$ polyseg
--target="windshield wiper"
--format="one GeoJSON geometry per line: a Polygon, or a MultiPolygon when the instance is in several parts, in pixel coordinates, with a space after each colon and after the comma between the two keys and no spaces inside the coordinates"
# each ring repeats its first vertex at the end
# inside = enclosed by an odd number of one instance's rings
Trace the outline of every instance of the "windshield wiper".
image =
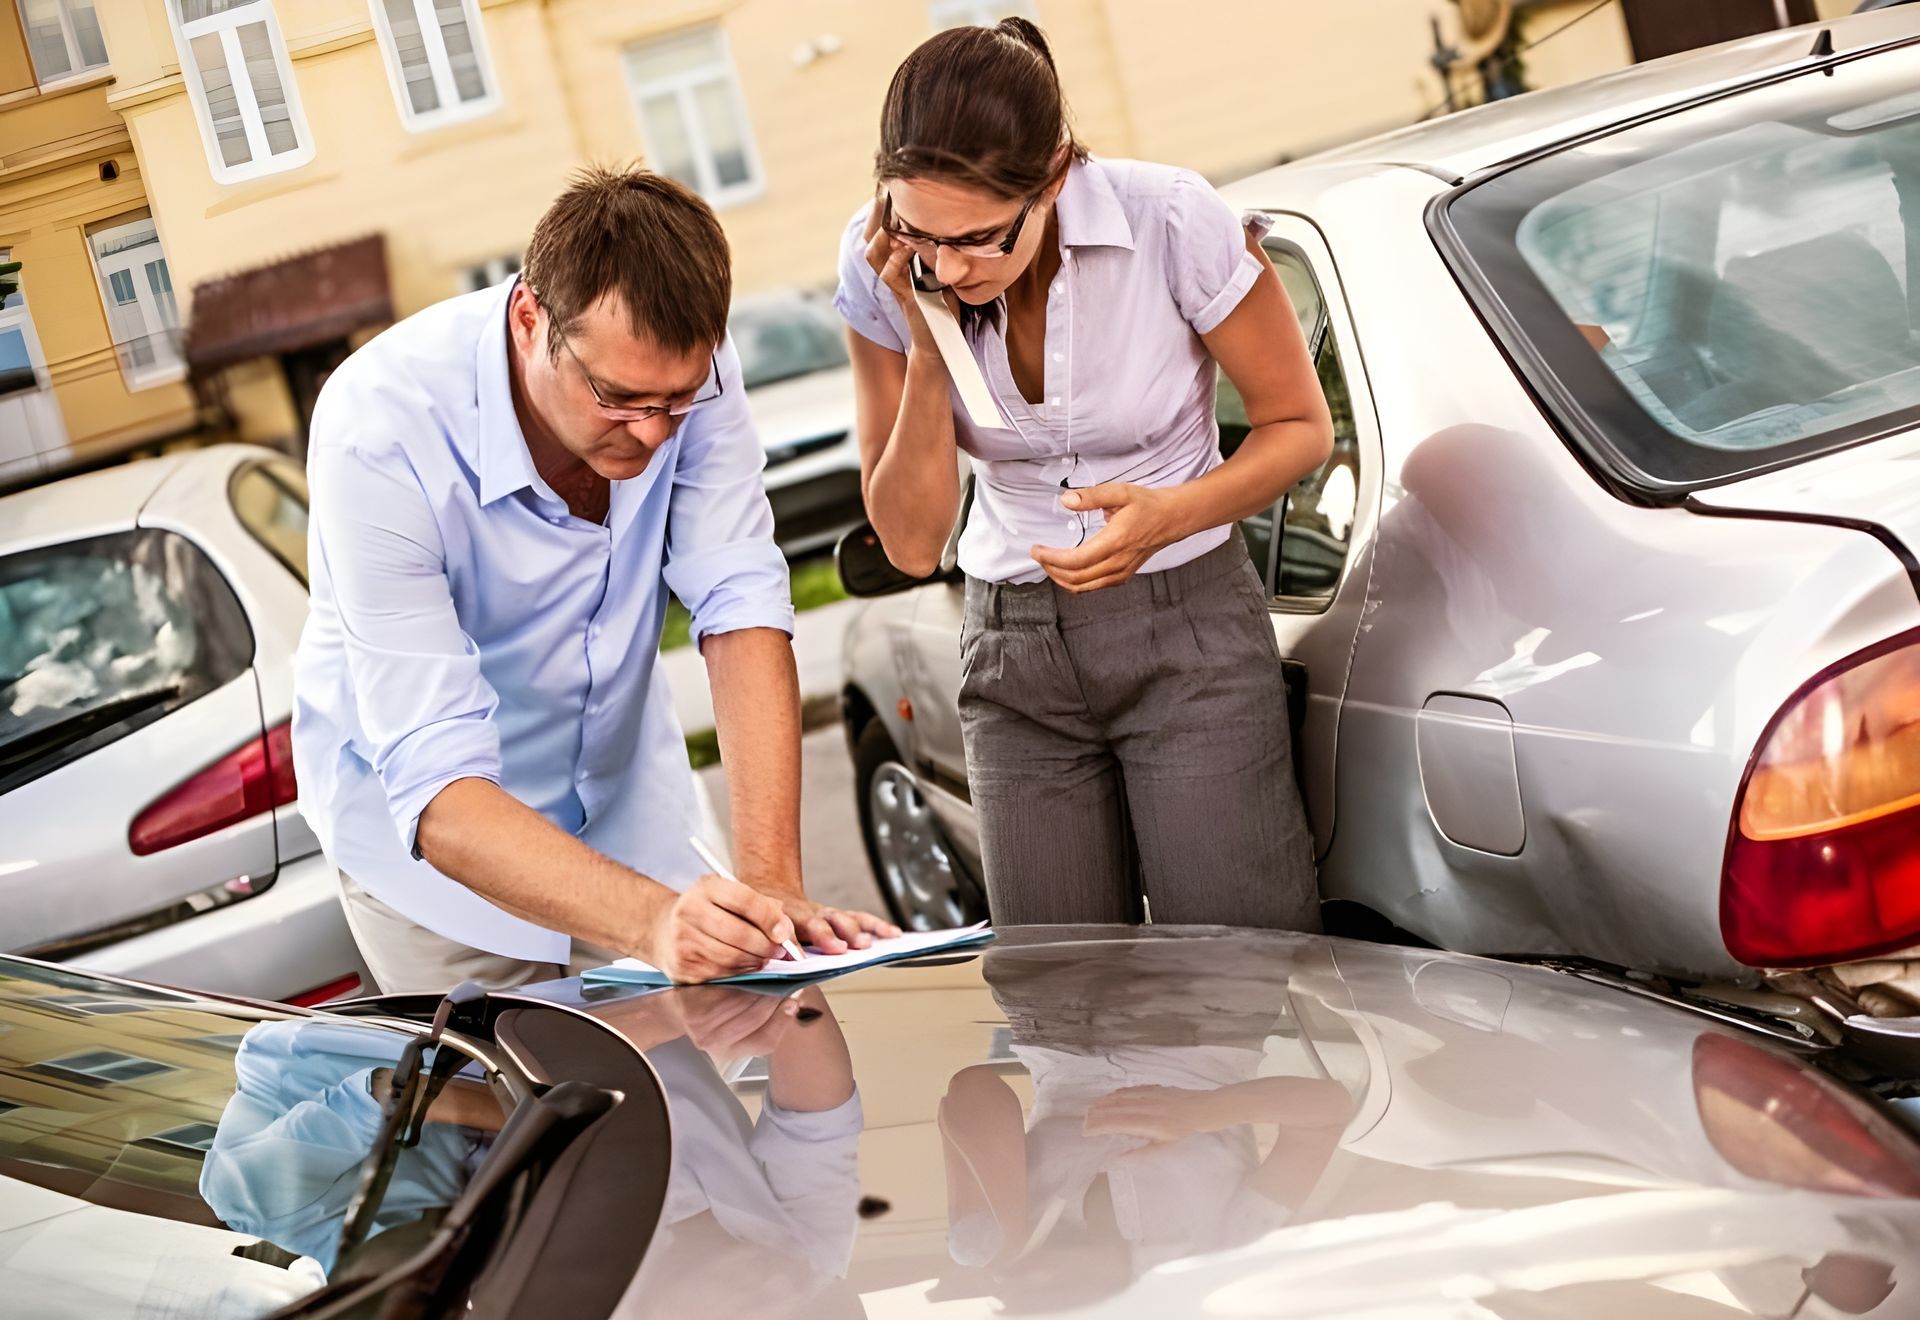
{"type": "Polygon", "coordinates": [[[120,722],[150,707],[174,699],[182,690],[179,684],[170,684],[125,696],[87,709],[27,733],[0,748],[0,776],[51,751],[77,741],[99,730],[120,722]]]}

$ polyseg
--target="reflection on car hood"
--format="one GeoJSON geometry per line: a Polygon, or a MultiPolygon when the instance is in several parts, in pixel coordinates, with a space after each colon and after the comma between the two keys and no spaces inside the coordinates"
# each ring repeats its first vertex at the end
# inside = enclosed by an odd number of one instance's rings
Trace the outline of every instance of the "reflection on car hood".
{"type": "Polygon", "coordinates": [[[764,448],[771,452],[793,443],[828,434],[841,434],[853,429],[853,392],[851,368],[834,368],[784,380],[750,390],[746,396],[764,448]]]}
{"type": "Polygon", "coordinates": [[[1761,476],[1696,492],[1693,500],[1716,509],[1745,510],[1871,523],[1892,533],[1912,555],[1920,555],[1920,432],[1908,432],[1835,452],[1761,476]]]}
{"type": "MultiPolygon", "coordinates": [[[[1574,1317],[1920,1313],[1920,1151],[1892,1119],[1762,1038],[1542,969],[1281,933],[1058,928],[1007,931],[982,957],[862,972],[801,995],[798,1016],[749,990],[705,987],[652,994],[655,1018],[671,1000],[693,1034],[650,1049],[672,1107],[676,1192],[622,1314],[911,1315],[929,1314],[1574,1317]]],[[[529,992],[585,1005],[612,1025],[636,1007],[634,991],[570,981],[529,992]]]]}

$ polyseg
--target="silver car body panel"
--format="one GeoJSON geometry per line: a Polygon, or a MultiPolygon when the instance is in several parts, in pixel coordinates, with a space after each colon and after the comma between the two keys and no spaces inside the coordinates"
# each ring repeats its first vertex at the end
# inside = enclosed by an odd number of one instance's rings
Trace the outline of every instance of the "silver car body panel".
{"type": "Polygon", "coordinates": [[[1920,624],[1920,607],[1899,560],[1874,538],[1839,526],[1714,518],[1620,502],[1590,477],[1513,374],[1419,224],[1423,209],[1445,186],[1425,173],[1386,167],[1337,179],[1317,169],[1296,189],[1282,168],[1228,189],[1233,203],[1308,212],[1329,236],[1373,388],[1388,474],[1352,679],[1343,706],[1337,769],[1342,817],[1365,824],[1338,832],[1322,866],[1323,893],[1360,901],[1443,946],[1489,953],[1570,953],[1701,976],[1744,975],[1719,942],[1720,859],[1741,775],[1766,724],[1806,678],[1865,645],[1920,624]],[[1435,825],[1420,780],[1416,717],[1436,693],[1501,703],[1512,719],[1527,844],[1512,857],[1452,844],[1435,825]],[[1392,312],[1421,308],[1417,327],[1392,312]]]}
{"type": "MultiPolygon", "coordinates": [[[[1838,1315],[1903,1316],[1920,1238],[1920,1202],[1903,1195],[1848,1195],[1822,1174],[1838,1145],[1796,1145],[1845,1093],[1796,1052],[1704,1018],[1546,970],[1314,936],[1201,928],[1013,927],[976,959],[867,969],[805,993],[838,1027],[865,1125],[844,1133],[837,1171],[869,1201],[857,1220],[838,1196],[806,1200],[791,1234],[745,1257],[740,1236],[691,1232],[658,1240],[629,1299],[635,1316],[711,1314],[738,1308],[738,1272],[748,1258],[771,1272],[832,1229],[832,1269],[787,1270],[770,1307],[779,1314],[1351,1317],[1355,1320],[1838,1315]],[[1832,1256],[1879,1263],[1888,1285],[1877,1294],[1810,1286],[1804,1274],[1832,1256]],[[1260,1189],[1246,1174],[1266,1156],[1293,1176],[1260,1189]],[[1182,1122],[1179,1102],[1221,1104],[1222,1116],[1182,1122]],[[1780,1148],[1802,1153],[1805,1164],[1769,1160],[1780,1148]],[[1265,1104],[1234,1104],[1267,1088],[1265,1104]]],[[[727,1131],[786,1078],[839,1053],[831,1035],[812,1053],[796,1025],[768,1064],[728,1076],[731,1095],[681,1042],[648,1044],[642,990],[562,980],[503,995],[578,1008],[623,1031],[656,1060],[677,1131],[727,1131]]],[[[693,1140],[675,1146],[676,1176],[723,1190],[729,1150],[693,1140]]],[[[1883,1177],[1904,1182],[1911,1138],[1884,1127],[1883,1177]]]]}

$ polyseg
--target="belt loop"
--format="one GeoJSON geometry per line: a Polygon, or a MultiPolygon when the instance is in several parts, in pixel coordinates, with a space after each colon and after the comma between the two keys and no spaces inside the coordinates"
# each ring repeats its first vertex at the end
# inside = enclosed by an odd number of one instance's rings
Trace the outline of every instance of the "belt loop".
{"type": "Polygon", "coordinates": [[[987,583],[987,592],[985,602],[985,624],[990,628],[998,628],[1001,624],[1001,606],[1005,584],[997,581],[987,583]]]}

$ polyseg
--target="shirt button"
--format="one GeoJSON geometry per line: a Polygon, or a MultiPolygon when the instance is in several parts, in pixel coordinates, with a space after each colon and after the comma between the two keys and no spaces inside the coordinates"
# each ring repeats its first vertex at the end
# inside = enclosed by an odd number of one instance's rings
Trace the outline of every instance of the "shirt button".
{"type": "Polygon", "coordinates": [[[1057,407],[1061,405],[1061,398],[1058,396],[1054,396],[1051,400],[1051,406],[1057,407]]]}
{"type": "Polygon", "coordinates": [[[1051,285],[1050,293],[1055,294],[1061,293],[1063,289],[1063,283],[1056,282],[1052,287],[1051,285]]]}
{"type": "Polygon", "coordinates": [[[1056,352],[1052,356],[1052,360],[1057,363],[1064,361],[1064,353],[1056,352]]]}

